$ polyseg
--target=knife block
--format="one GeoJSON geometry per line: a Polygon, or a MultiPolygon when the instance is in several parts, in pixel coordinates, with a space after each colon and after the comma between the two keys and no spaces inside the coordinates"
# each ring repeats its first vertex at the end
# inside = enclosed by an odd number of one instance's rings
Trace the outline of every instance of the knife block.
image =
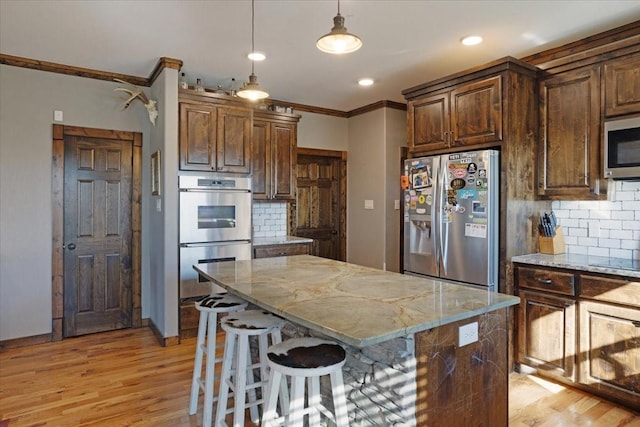
{"type": "Polygon", "coordinates": [[[545,254],[558,254],[565,253],[565,241],[563,232],[561,227],[559,225],[556,230],[556,235],[551,237],[541,236],[539,238],[539,252],[545,254]]]}

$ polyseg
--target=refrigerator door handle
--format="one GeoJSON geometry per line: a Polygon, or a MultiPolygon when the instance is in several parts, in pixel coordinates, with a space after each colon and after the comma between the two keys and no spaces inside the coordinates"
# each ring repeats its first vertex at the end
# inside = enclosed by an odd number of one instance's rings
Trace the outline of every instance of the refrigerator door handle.
{"type": "Polygon", "coordinates": [[[441,211],[438,213],[439,221],[439,232],[440,254],[441,264],[444,271],[439,273],[441,277],[447,274],[447,250],[448,248],[444,236],[444,221],[446,194],[445,186],[447,169],[446,164],[442,160],[439,166],[441,171],[439,178],[438,189],[440,197],[440,202],[438,208],[441,211]]]}

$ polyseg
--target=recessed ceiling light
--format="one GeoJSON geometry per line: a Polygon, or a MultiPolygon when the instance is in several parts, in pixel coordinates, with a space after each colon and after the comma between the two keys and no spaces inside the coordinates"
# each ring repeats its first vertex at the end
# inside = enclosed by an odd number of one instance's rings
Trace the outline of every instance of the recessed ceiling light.
{"type": "Polygon", "coordinates": [[[253,61],[261,61],[265,60],[266,57],[264,53],[258,52],[252,52],[248,54],[248,58],[253,61]]]}
{"type": "Polygon", "coordinates": [[[369,78],[363,78],[357,81],[360,86],[369,86],[373,85],[374,81],[373,79],[369,78]]]}
{"type": "Polygon", "coordinates": [[[469,46],[480,44],[483,40],[481,36],[476,35],[472,35],[470,36],[466,36],[461,39],[461,43],[464,45],[469,46]]]}

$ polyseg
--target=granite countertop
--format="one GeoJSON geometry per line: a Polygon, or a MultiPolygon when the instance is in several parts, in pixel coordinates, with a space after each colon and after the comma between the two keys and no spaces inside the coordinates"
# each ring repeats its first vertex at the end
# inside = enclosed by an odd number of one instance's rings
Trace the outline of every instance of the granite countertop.
{"type": "Polygon", "coordinates": [[[261,237],[253,239],[253,246],[281,245],[288,244],[295,244],[312,243],[313,239],[294,236],[279,236],[275,237],[261,237]]]}
{"type": "Polygon", "coordinates": [[[518,304],[520,298],[440,280],[414,277],[308,255],[292,256],[194,265],[196,270],[211,280],[248,301],[298,324],[329,336],[350,345],[364,347],[518,304]]]}
{"type": "Polygon", "coordinates": [[[591,272],[609,274],[635,278],[640,278],[640,260],[573,254],[562,254],[552,255],[536,253],[532,254],[511,257],[512,262],[542,266],[568,269],[591,272]]]}

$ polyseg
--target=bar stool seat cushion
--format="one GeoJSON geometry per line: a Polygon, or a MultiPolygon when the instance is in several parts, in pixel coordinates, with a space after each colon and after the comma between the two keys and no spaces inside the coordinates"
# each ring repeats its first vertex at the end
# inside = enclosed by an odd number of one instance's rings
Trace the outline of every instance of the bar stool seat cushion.
{"type": "Polygon", "coordinates": [[[224,330],[233,332],[237,334],[259,335],[267,331],[282,327],[285,322],[284,319],[267,311],[261,310],[248,310],[243,312],[231,313],[221,320],[221,326],[224,330]]]}
{"type": "Polygon", "coordinates": [[[269,360],[279,365],[295,369],[313,369],[325,367],[332,368],[339,364],[345,364],[346,353],[343,347],[333,342],[313,337],[306,337],[288,340],[270,347],[267,356],[269,360]]]}
{"type": "Polygon", "coordinates": [[[200,311],[207,311],[226,312],[238,310],[247,306],[247,302],[233,295],[226,293],[217,293],[204,297],[201,301],[196,302],[195,307],[200,311]]]}

